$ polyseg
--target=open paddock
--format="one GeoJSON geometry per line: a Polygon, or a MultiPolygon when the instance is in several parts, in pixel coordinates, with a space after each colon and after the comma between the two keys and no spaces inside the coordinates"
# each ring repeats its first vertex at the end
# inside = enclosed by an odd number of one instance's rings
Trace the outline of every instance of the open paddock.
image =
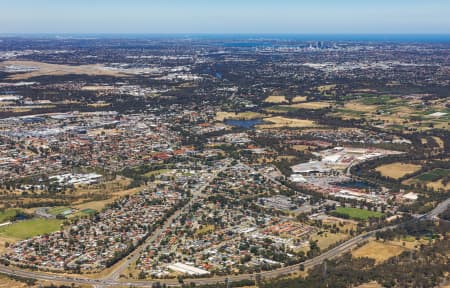
{"type": "Polygon", "coordinates": [[[378,263],[381,263],[392,257],[400,255],[402,252],[408,250],[400,245],[395,245],[391,243],[387,242],[375,241],[371,241],[361,247],[356,249],[357,250],[352,251],[352,256],[355,258],[367,257],[373,259],[378,263]]]}
{"type": "Polygon", "coordinates": [[[281,96],[271,95],[272,96],[268,96],[264,101],[266,103],[272,103],[277,104],[284,103],[288,103],[288,101],[285,96],[281,96]]]}
{"type": "Polygon", "coordinates": [[[270,117],[262,119],[267,122],[271,122],[273,124],[267,124],[257,125],[256,127],[259,129],[263,129],[284,128],[282,127],[289,128],[307,128],[316,127],[317,125],[314,121],[303,119],[299,119],[287,118],[279,116],[274,116],[276,117],[270,117]]]}
{"type": "Polygon", "coordinates": [[[394,179],[398,179],[403,177],[406,175],[414,173],[420,170],[422,167],[421,165],[405,163],[397,162],[395,163],[387,164],[385,165],[379,166],[374,170],[379,171],[382,176],[389,177],[394,179]]]}
{"type": "Polygon", "coordinates": [[[221,122],[227,119],[238,120],[249,120],[258,119],[265,116],[264,115],[264,114],[256,112],[248,111],[246,112],[242,112],[238,113],[232,112],[217,112],[216,115],[215,120],[221,122]]]}

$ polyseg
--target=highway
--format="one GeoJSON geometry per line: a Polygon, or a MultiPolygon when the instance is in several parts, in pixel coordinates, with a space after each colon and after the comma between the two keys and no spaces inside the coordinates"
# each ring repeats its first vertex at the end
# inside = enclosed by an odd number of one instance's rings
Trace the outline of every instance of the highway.
{"type": "MultiPolygon", "coordinates": [[[[123,262],[107,276],[101,279],[93,279],[80,277],[43,273],[45,272],[23,270],[18,268],[8,266],[0,265],[0,273],[10,275],[39,280],[56,281],[71,284],[71,283],[80,284],[89,284],[98,287],[121,287],[126,286],[145,287],[149,287],[158,282],[166,285],[170,287],[175,287],[180,285],[177,279],[143,280],[144,281],[134,280],[128,280],[120,281],[118,278],[128,265],[134,261],[139,257],[139,252],[155,239],[165,228],[169,227],[171,221],[189,205],[186,205],[171,216],[166,223],[147,240],[146,243],[137,248],[131,255],[127,261],[123,262]]],[[[377,232],[395,228],[401,224],[386,227],[359,235],[327,251],[316,257],[295,265],[288,266],[273,270],[260,272],[261,278],[271,278],[286,275],[299,270],[300,265],[304,265],[305,269],[310,268],[323,262],[328,259],[336,257],[350,250],[366,240],[368,237],[372,236],[377,232]]],[[[217,276],[206,278],[199,278],[185,279],[184,283],[194,283],[198,285],[222,283],[229,279],[231,282],[251,279],[255,279],[255,274],[238,274],[240,275],[217,276]]],[[[420,219],[427,219],[434,218],[445,210],[450,204],[450,198],[437,205],[431,212],[421,215],[420,219]]],[[[199,189],[192,199],[196,199],[207,186],[207,183],[199,189]]]]}

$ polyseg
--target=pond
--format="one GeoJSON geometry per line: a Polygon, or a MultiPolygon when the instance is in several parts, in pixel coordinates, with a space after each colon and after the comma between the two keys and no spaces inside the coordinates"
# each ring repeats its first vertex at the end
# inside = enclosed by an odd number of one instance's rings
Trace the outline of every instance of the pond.
{"type": "Polygon", "coordinates": [[[265,124],[266,122],[260,119],[244,120],[227,119],[223,122],[227,125],[228,125],[240,128],[249,129],[253,129],[255,125],[265,124]]]}

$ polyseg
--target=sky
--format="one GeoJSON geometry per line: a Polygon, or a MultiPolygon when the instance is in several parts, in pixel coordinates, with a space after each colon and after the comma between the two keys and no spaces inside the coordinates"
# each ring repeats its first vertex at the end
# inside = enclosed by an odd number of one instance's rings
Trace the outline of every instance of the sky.
{"type": "Polygon", "coordinates": [[[304,34],[450,34],[450,0],[12,0],[0,0],[0,33],[142,33],[146,34],[159,33],[163,34],[170,33],[231,33],[236,34],[259,33],[264,34],[281,33],[304,34]]]}

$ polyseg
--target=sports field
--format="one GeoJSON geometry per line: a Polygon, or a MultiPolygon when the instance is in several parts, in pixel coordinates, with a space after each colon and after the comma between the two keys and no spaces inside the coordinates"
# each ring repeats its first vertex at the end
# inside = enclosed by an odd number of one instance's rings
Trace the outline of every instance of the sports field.
{"type": "Polygon", "coordinates": [[[62,220],[50,219],[31,219],[29,220],[19,221],[7,226],[0,227],[0,237],[9,237],[19,239],[25,239],[33,237],[39,235],[41,235],[57,231],[61,228],[62,220]]]}
{"type": "Polygon", "coordinates": [[[331,212],[332,215],[338,217],[348,218],[350,219],[366,221],[370,218],[379,218],[383,216],[383,214],[379,212],[365,210],[363,209],[347,207],[338,207],[337,209],[331,212]]]}
{"type": "Polygon", "coordinates": [[[15,209],[6,209],[2,211],[0,211],[0,223],[3,223],[11,220],[11,218],[15,217],[20,211],[21,210],[15,209]]]}

